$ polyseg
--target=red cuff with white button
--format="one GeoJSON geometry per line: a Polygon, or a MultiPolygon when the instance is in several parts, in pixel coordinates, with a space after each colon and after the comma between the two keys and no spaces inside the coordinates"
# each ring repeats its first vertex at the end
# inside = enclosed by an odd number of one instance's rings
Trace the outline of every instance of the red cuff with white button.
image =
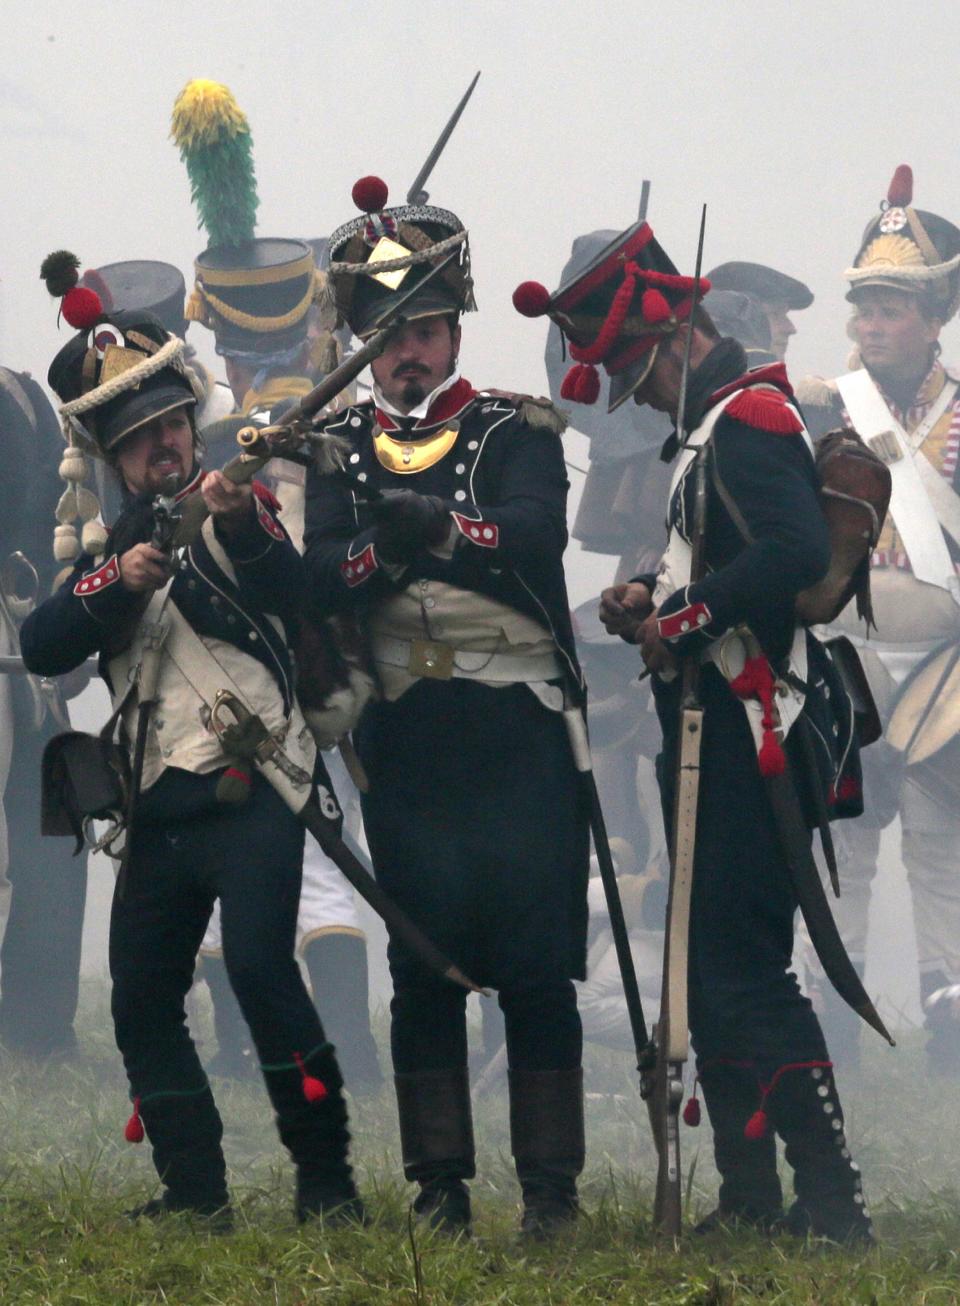
{"type": "Polygon", "coordinates": [[[661,639],[668,642],[675,641],[692,632],[701,631],[709,624],[712,618],[709,608],[703,602],[697,602],[657,619],[658,631],[661,639]]]}
{"type": "Polygon", "coordinates": [[[349,558],[340,564],[340,571],[346,584],[350,587],[354,587],[364,582],[380,567],[374,551],[374,546],[371,542],[360,554],[353,558],[349,558]]]}
{"type": "Polygon", "coordinates": [[[456,526],[463,536],[469,541],[482,547],[494,549],[498,547],[499,539],[499,529],[497,525],[478,519],[473,519],[457,512],[452,512],[451,515],[456,526]]]}
{"type": "Polygon", "coordinates": [[[96,570],[85,575],[75,584],[73,591],[74,595],[83,598],[91,597],[95,594],[101,592],[120,579],[120,570],[117,556],[113,555],[96,570]]]}
{"type": "Polygon", "coordinates": [[[256,507],[257,519],[263,530],[275,540],[282,542],[286,538],[283,530],[258,495],[256,499],[256,507]]]}

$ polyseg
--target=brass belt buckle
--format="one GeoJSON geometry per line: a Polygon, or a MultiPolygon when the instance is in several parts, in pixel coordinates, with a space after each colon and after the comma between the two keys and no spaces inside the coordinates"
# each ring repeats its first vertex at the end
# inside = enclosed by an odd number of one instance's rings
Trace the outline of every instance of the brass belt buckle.
{"type": "Polygon", "coordinates": [[[452,678],[454,669],[454,648],[444,643],[426,640],[415,639],[411,641],[408,669],[411,675],[415,676],[445,680],[452,678]]]}

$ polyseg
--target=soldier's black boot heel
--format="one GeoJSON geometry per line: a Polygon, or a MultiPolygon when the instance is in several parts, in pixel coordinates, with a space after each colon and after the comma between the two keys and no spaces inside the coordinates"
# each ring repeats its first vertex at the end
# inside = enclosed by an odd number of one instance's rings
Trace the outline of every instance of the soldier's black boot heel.
{"type": "Polygon", "coordinates": [[[469,1193],[465,1181],[475,1175],[475,1156],[468,1074],[466,1067],[449,1070],[395,1075],[404,1171],[406,1180],[419,1183],[420,1191],[413,1205],[414,1212],[431,1227],[450,1235],[470,1235],[471,1213],[469,1193]]]}
{"type": "Polygon", "coordinates": [[[871,1245],[875,1240],[862,1189],[859,1168],[852,1160],[844,1128],[844,1118],[830,1063],[820,1066],[790,1068],[780,1074],[769,1096],[768,1112],[774,1127],[786,1144],[786,1157],[794,1172],[795,1202],[786,1216],[785,1230],[799,1236],[811,1235],[842,1244],[871,1245]]]}
{"type": "Polygon", "coordinates": [[[350,1138],[347,1107],[343,1094],[343,1081],[332,1045],[326,1044],[298,1061],[297,1067],[264,1067],[267,1088],[275,1109],[279,1135],[296,1164],[295,1214],[299,1222],[321,1217],[328,1225],[366,1223],[366,1214],[356,1188],[348,1157],[350,1138]]]}
{"type": "Polygon", "coordinates": [[[218,1231],[227,1231],[232,1225],[222,1144],[222,1122],[208,1087],[199,1094],[162,1094],[155,1097],[146,1096],[137,1109],[152,1147],[153,1160],[164,1187],[163,1195],[127,1212],[128,1218],[155,1218],[169,1213],[186,1212],[209,1218],[218,1231]]]}
{"type": "Polygon", "coordinates": [[[511,1145],[523,1197],[524,1208],[520,1230],[523,1237],[538,1241],[546,1240],[564,1231],[578,1218],[579,1210],[576,1181],[583,1168],[585,1155],[582,1069],[543,1071],[510,1070],[509,1075],[511,1145]]]}
{"type": "Polygon", "coordinates": [[[698,1074],[714,1136],[715,1163],[721,1178],[718,1207],[696,1226],[694,1233],[707,1234],[733,1223],[749,1224],[764,1232],[772,1231],[783,1218],[782,1191],[777,1169],[776,1141],[772,1134],[754,1140],[745,1136],[745,1129],[757,1106],[759,1090],[754,1066],[715,1063],[705,1064],[698,1074]]]}

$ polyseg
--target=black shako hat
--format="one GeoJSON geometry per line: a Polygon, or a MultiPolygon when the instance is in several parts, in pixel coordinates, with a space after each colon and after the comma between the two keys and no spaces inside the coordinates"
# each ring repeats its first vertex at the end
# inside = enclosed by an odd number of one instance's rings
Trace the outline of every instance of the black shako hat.
{"type": "Polygon", "coordinates": [[[387,209],[388,188],[380,178],[369,176],[360,179],[353,187],[352,198],[362,214],[337,228],[329,238],[329,275],[339,312],[358,338],[370,334],[400,296],[405,295],[441,261],[453,255],[452,261],[404,310],[406,318],[414,318],[471,311],[476,307],[470,270],[468,233],[455,213],[430,205],[406,205],[387,209]]]}
{"type": "MultiPolygon", "coordinates": [[[[595,404],[601,390],[597,365],[602,365],[610,377],[609,411],[613,411],[637,390],[652,369],[661,340],[674,334],[681,323],[689,319],[694,303],[694,278],[681,276],[646,222],[638,222],[612,240],[552,295],[538,282],[523,282],[513,293],[514,308],[526,317],[549,316],[561,329],[574,362],[563,383],[561,398],[581,403],[595,404]]],[[[710,290],[710,282],[701,278],[698,300],[710,290]]]]}
{"type": "Polygon", "coordinates": [[[176,266],[156,260],[127,260],[85,270],[78,283],[98,293],[105,312],[132,311],[144,312],[156,317],[170,334],[183,338],[187,327],[185,315],[186,286],[183,275],[176,266]]]}
{"type": "Polygon", "coordinates": [[[207,247],[195,260],[195,287],[187,303],[186,317],[213,329],[219,351],[227,353],[271,354],[292,348],[306,339],[309,312],[317,293],[314,250],[301,239],[255,238],[238,244],[207,247]]]}

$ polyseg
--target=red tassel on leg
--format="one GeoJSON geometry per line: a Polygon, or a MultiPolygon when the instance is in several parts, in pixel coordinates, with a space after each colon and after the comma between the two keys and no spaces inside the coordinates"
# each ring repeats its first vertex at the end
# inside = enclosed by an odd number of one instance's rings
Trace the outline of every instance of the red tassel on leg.
{"type": "Polygon", "coordinates": [[[124,1139],[131,1144],[139,1144],[144,1140],[145,1132],[142,1120],[139,1111],[141,1097],[135,1096],[133,1103],[133,1110],[126,1124],[124,1131],[124,1139]]]}
{"type": "Polygon", "coordinates": [[[766,1136],[768,1124],[768,1119],[765,1111],[761,1106],[748,1120],[744,1129],[744,1137],[751,1141],[758,1141],[766,1136]]]}
{"type": "Polygon", "coordinates": [[[328,1095],[327,1087],[320,1079],[308,1074],[304,1065],[300,1052],[294,1052],[293,1057],[294,1061],[301,1074],[303,1096],[310,1103],[321,1101],[328,1095]]]}

